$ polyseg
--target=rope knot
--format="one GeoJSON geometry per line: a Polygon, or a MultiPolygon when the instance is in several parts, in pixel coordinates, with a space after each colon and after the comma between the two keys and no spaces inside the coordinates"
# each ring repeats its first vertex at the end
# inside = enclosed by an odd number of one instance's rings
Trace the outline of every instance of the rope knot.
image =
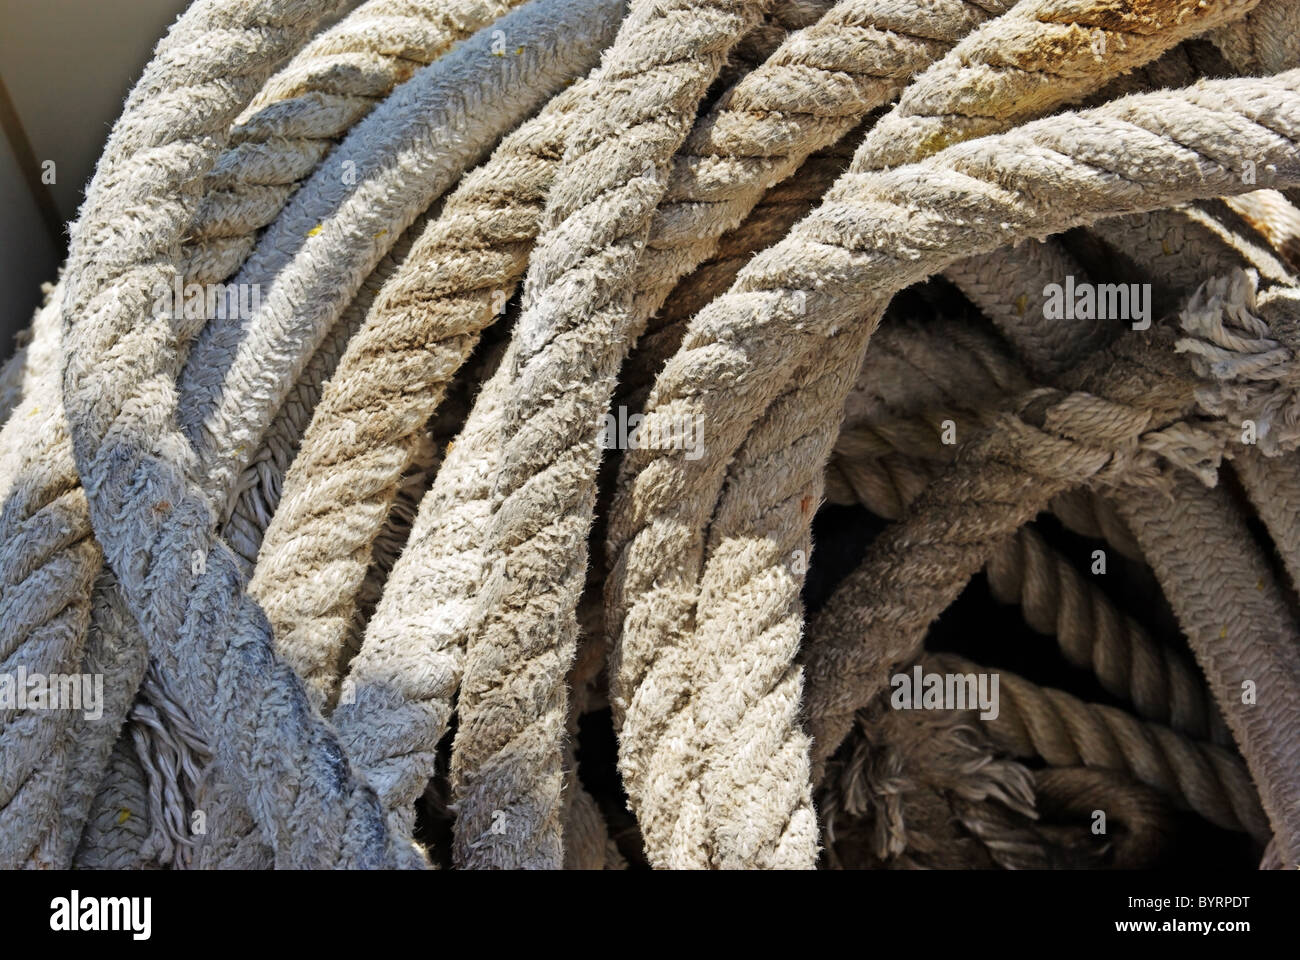
{"type": "Polygon", "coordinates": [[[1207,486],[1215,486],[1224,448],[1236,429],[1220,421],[1181,418],[1162,424],[1157,412],[1081,391],[1069,393],[1043,387],[1023,394],[1014,414],[1001,418],[999,430],[1014,451],[1019,463],[1041,476],[1086,481],[1094,485],[1167,488],[1174,470],[1187,470],[1207,486]]]}

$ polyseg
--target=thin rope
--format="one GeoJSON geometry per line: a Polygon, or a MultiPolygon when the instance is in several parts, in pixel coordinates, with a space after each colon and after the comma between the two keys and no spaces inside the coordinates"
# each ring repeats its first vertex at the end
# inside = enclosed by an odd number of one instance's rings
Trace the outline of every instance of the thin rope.
{"type": "MultiPolygon", "coordinates": [[[[1006,670],[999,670],[999,716],[984,720],[991,738],[1018,757],[1040,757],[1053,766],[1082,766],[1123,771],[1162,791],[1180,806],[1193,810],[1222,828],[1248,832],[1257,839],[1266,840],[1271,832],[1241,758],[1220,747],[1186,738],[1162,726],[1137,720],[1124,711],[1101,705],[1088,704],[1062,691],[1040,687],[1006,670]]],[[[988,669],[953,655],[926,655],[923,669],[955,674],[988,673],[988,669]]]]}

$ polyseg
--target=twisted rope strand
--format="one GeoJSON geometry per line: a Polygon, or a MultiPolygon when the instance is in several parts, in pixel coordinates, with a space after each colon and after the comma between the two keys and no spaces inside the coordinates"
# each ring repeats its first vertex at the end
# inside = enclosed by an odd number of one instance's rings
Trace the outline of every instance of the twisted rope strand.
{"type": "MultiPolygon", "coordinates": [[[[1030,2],[980,28],[909,86],[898,105],[872,128],[854,157],[853,170],[869,170],[920,159],[943,145],[981,133],[995,132],[1093,90],[1124,69],[1158,56],[1196,29],[1196,18],[1186,8],[1142,9],[1120,18],[1124,29],[1140,31],[1137,41],[1126,37],[1121,51],[1098,61],[1094,51],[1082,52],[1080,23],[1097,14],[1089,5],[1071,6],[1053,1],[1050,5],[1030,2]],[[978,93],[978,120],[961,116],[963,106],[974,102],[960,78],[972,78],[978,93]],[[1051,68],[1044,66],[1043,45],[1052,49],[1051,68]],[[997,65],[981,72],[981,62],[991,57],[997,65]],[[1051,20],[1059,17],[1070,25],[1059,30],[1051,20]],[[1072,55],[1083,63],[1081,70],[1068,64],[1072,55]]],[[[720,508],[713,518],[696,605],[694,649],[708,649],[711,640],[726,651],[728,639],[739,633],[744,639],[732,654],[754,675],[753,650],[768,624],[741,613],[748,580],[750,589],[783,592],[787,603],[797,605],[800,583],[784,576],[786,561],[769,557],[767,564],[747,565],[728,547],[728,537],[742,556],[755,538],[780,542],[771,525],[778,516],[806,532],[812,518],[806,504],[820,501],[823,465],[834,427],[813,459],[797,450],[805,430],[767,419],[754,428],[736,459],[747,463],[746,449],[752,444],[765,449],[775,462],[800,464],[776,485],[759,470],[732,471],[721,502],[745,503],[750,515],[735,518],[720,508]],[[727,585],[725,591],[711,585],[714,579],[727,585]],[[804,510],[786,510],[797,501],[804,510]]],[[[846,392],[866,341],[844,336],[826,340],[828,354],[815,362],[839,371],[846,392]]],[[[1233,14],[1201,3],[1195,13],[1214,18],[1233,14]]],[[[713,712],[706,683],[696,699],[702,712],[713,712]]],[[[796,396],[803,390],[801,378],[795,376],[786,396],[796,396]]],[[[1072,355],[1041,358],[1048,365],[1070,362],[1072,355]]],[[[721,765],[727,767],[735,751],[722,751],[721,765]]],[[[832,403],[828,418],[834,422],[841,405],[832,403]]],[[[796,646],[792,642],[785,657],[787,666],[796,646]]],[[[1061,254],[1051,266],[1069,265],[1061,254]]],[[[818,423],[811,411],[803,423],[818,423]]],[[[761,723],[756,714],[748,723],[761,723]]]]}
{"type": "MultiPolygon", "coordinates": [[[[1041,688],[1010,672],[999,670],[999,708],[997,717],[984,720],[992,740],[1019,757],[1039,756],[1054,767],[1078,766],[1123,771],[1163,792],[1181,806],[1189,808],[1225,829],[1245,831],[1261,841],[1269,837],[1269,828],[1243,763],[1233,754],[1220,747],[1186,738],[1160,725],[1139,721],[1120,709],[1087,703],[1059,690],[1041,688]]],[[[987,669],[962,658],[944,654],[925,657],[925,669],[953,674],[988,673],[987,669]]]]}
{"type": "Polygon", "coordinates": [[[414,816],[413,804],[434,772],[437,745],[446,731],[461,676],[474,599],[486,572],[485,531],[491,516],[491,494],[499,448],[501,419],[510,381],[509,353],[486,383],[464,427],[450,448],[431,488],[421,503],[406,547],[395,564],[343,687],[346,694],[333,715],[344,744],[376,789],[391,816],[409,824],[414,816]]]}
{"type": "Polygon", "coordinates": [[[559,819],[563,727],[567,709],[564,682],[576,641],[575,611],[582,586],[600,450],[598,416],[609,404],[617,370],[644,323],[632,307],[631,285],[671,158],[687,135],[694,110],[732,46],[761,15],[759,3],[724,1],[699,5],[637,3],[601,64],[602,77],[568,143],[530,265],[512,370],[515,380],[503,419],[501,464],[494,486],[494,514],[486,550],[491,567],[479,595],[480,630],[470,636],[459,705],[460,724],[452,756],[452,783],[460,806],[454,850],[461,865],[558,865],[562,852],[559,819]],[[523,717],[512,704],[535,704],[523,717]]]}
{"type": "MultiPolygon", "coordinates": [[[[1294,147],[1287,147],[1280,114],[1294,109],[1294,75],[1265,81],[1232,81],[1127,99],[1092,111],[1035,122],[1006,134],[957,146],[918,164],[870,174],[849,170],[817,211],[743,270],[730,291],[699,314],[682,349],[661,375],[642,429],[650,433],[694,416],[707,416],[711,431],[700,460],[654,451],[628,451],[612,516],[611,635],[622,634],[612,700],[626,756],[657,742],[665,728],[663,718],[629,716],[638,689],[656,689],[661,665],[667,676],[675,669],[669,651],[687,645],[704,522],[714,506],[724,467],[755,418],[787,381],[790,365],[858,316],[873,325],[890,293],[957,258],[994,248],[1017,236],[1047,234],[1134,206],[1157,207],[1188,193],[1243,192],[1223,160],[1239,155],[1238,134],[1253,127],[1252,148],[1267,152],[1271,142],[1278,173],[1294,161],[1294,147]],[[1264,91],[1257,86],[1248,95],[1244,83],[1278,84],[1275,101],[1262,114],[1248,103],[1264,91]],[[1226,125],[1227,117],[1242,109],[1268,124],[1226,125]],[[1161,163],[1160,181],[1153,181],[1147,161],[1161,163]],[[1168,151],[1169,164],[1153,160],[1168,151]]],[[[628,781],[636,777],[634,763],[621,759],[628,781]]]]}
{"type": "Polygon", "coordinates": [[[916,161],[956,142],[999,132],[1094,91],[1113,78],[1153,60],[1188,37],[1245,16],[1259,0],[1152,0],[1120,6],[1100,0],[1025,0],[1008,13],[980,27],[910,85],[892,111],[872,127],[855,158],[855,169],[874,170],[916,161]]]}

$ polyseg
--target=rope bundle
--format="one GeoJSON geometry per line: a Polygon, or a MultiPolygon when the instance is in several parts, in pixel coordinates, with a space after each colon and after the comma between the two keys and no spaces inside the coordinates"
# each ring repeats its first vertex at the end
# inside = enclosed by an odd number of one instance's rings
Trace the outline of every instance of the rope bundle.
{"type": "MultiPolygon", "coordinates": [[[[67,265],[0,379],[0,676],[99,677],[101,715],[0,698],[0,866],[490,867],[1149,866],[1169,852],[1181,810],[1270,846],[1270,863],[1300,860],[1300,653],[1293,592],[1300,573],[1300,282],[1294,274],[1300,180],[1300,69],[1294,0],[838,0],[338,0],[199,0],[161,42],[109,139],[73,232],[67,265]],[[985,583],[989,610],[1022,609],[1051,680],[1003,671],[996,717],[943,705],[929,714],[898,710],[887,689],[898,670],[986,676],[990,670],[946,651],[941,614],[985,583]],[[157,287],[258,290],[249,315],[157,308],[157,287]],[[823,500],[874,530],[870,543],[825,534],[823,500]],[[1097,295],[1064,319],[1047,308],[1052,285],[1097,295]],[[1122,828],[1100,844],[1081,821],[1100,807],[1122,828]],[[1088,574],[1084,543],[1126,575],[1088,574]],[[1131,315],[1106,314],[1122,286],[1131,315]]],[[[977,660],[998,665],[1014,650],[980,637],[977,660]]]]}

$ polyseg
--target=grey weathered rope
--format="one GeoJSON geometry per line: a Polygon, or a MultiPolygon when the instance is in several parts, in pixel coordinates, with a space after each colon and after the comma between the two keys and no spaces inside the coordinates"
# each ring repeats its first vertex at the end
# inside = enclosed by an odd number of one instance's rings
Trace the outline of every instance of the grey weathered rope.
{"type": "Polygon", "coordinates": [[[519,4],[522,0],[369,0],[339,23],[315,38],[267,83],[238,118],[229,134],[231,144],[205,179],[205,194],[184,248],[186,282],[219,283],[234,275],[254,248],[257,232],[274,221],[293,193],[344,135],[400,84],[462,40],[519,4]]]}
{"type": "Polygon", "coordinates": [[[1263,521],[1284,564],[1293,590],[1300,592],[1300,453],[1292,452],[1277,458],[1266,458],[1256,449],[1248,447],[1237,452],[1233,460],[1233,468],[1253,505],[1263,521]]]}
{"type": "MultiPolygon", "coordinates": [[[[1258,839],[1267,839],[1270,830],[1244,765],[1238,757],[1223,748],[1183,737],[1163,726],[1140,721],[1124,711],[1101,705],[1089,704],[1059,690],[1043,688],[1004,670],[999,670],[999,716],[984,721],[993,740],[1019,757],[1039,756],[1053,766],[1083,766],[1126,771],[1141,782],[1154,786],[1178,803],[1226,829],[1246,831],[1258,839]]],[[[986,668],[950,654],[926,656],[926,669],[961,674],[988,672],[986,668]]]]}
{"type": "MultiPolygon", "coordinates": [[[[18,409],[25,419],[39,417],[48,445],[28,446],[16,463],[14,483],[0,510],[0,669],[12,678],[20,665],[32,673],[70,673],[80,661],[89,624],[91,584],[102,558],[86,517],[84,492],[74,486],[50,489],[46,478],[75,473],[55,384],[47,377],[18,409]]],[[[57,824],[60,788],[67,773],[65,732],[73,711],[7,707],[0,714],[0,863],[13,868],[34,852],[36,842],[57,824]]]]}
{"type": "MultiPolygon", "coordinates": [[[[890,171],[846,174],[817,211],[743,271],[730,292],[702,312],[677,358],[664,370],[643,429],[706,411],[711,433],[700,461],[645,450],[628,451],[610,530],[618,559],[613,568],[611,611],[619,630],[635,624],[637,635],[621,644],[624,667],[615,684],[615,710],[626,709],[633,691],[657,689],[655,665],[672,663],[670,652],[686,641],[678,628],[693,605],[700,530],[714,503],[723,467],[758,414],[785,381],[791,360],[857,316],[873,322],[889,293],[957,258],[991,249],[1021,234],[1042,235],[1134,206],[1160,206],[1192,193],[1241,192],[1242,184],[1216,157],[1240,157],[1239,126],[1230,135],[1216,118],[1243,109],[1267,121],[1251,148],[1271,153],[1270,177],[1294,164],[1294,147],[1279,138],[1281,112],[1295,112],[1294,75],[1265,81],[1226,81],[1185,91],[1138,96],[1083,113],[1032,123],[1010,133],[954,147],[924,162],[890,171]],[[1277,84],[1275,101],[1263,115],[1247,104],[1261,89],[1243,98],[1247,84],[1277,84]],[[1192,164],[1185,183],[1146,151],[1167,151],[1192,164]],[[1178,147],[1143,129],[1173,132],[1176,126],[1178,147]],[[1163,167],[1157,182],[1138,155],[1163,167]],[[907,229],[890,225],[895,212],[906,219],[907,229]],[[1068,159],[1075,151],[1087,157],[1086,164],[1068,159]],[[997,181],[995,189],[976,178],[997,181]]],[[[624,719],[622,750],[649,748],[663,729],[662,720],[647,721],[643,734],[632,734],[624,719]]]]}
{"type": "Polygon", "coordinates": [[[200,180],[214,161],[231,118],[260,84],[276,44],[310,27],[330,9],[326,5],[246,2],[193,7],[161,44],[112,134],[73,237],[64,302],[64,401],[80,474],[85,478],[95,529],[164,676],[200,715],[206,738],[241,778],[264,834],[287,864],[414,862],[410,851],[388,837],[371,790],[354,779],[331,731],[309,708],[290,670],[272,659],[269,626],[239,588],[239,574],[230,550],[213,540],[211,511],[195,479],[195,463],[177,429],[172,357],[177,347],[170,317],[149,317],[155,283],[170,284],[176,275],[183,226],[193,217],[200,180]],[[176,115],[167,99],[152,96],[167,89],[184,89],[187,109],[176,115]],[[128,242],[108,228],[126,216],[136,223],[128,242]],[[255,756],[261,769],[255,776],[249,767],[255,756]]]}
{"type": "Polygon", "coordinates": [[[72,863],[78,869],[99,870],[156,868],[157,864],[144,850],[149,831],[149,810],[145,778],[128,733],[115,743],[108,760],[106,774],[93,799],[84,832],[80,837],[72,863]]]}
{"type": "Polygon", "coordinates": [[[68,743],[68,778],[64,787],[58,827],[54,836],[55,864],[62,867],[70,864],[97,791],[107,768],[112,750],[146,670],[148,657],[146,643],[111,572],[101,568],[91,594],[91,618],[84,656],[78,670],[79,674],[102,678],[103,694],[98,717],[91,721],[84,712],[74,714],[65,732],[68,743]]]}
{"type": "MultiPolygon", "coordinates": [[[[73,718],[69,744],[60,744],[44,759],[56,763],[66,749],[71,752],[77,766],[69,766],[68,802],[64,805],[57,832],[45,835],[52,846],[39,856],[45,862],[67,862],[93,789],[143,666],[142,642],[132,623],[128,628],[110,618],[92,636],[86,662],[113,683],[106,695],[104,718],[92,725],[73,718]]],[[[51,494],[41,493],[40,484],[57,493],[75,487],[77,480],[66,439],[58,390],[60,366],[57,355],[65,290],[60,289],[38,316],[24,374],[24,393],[38,395],[16,426],[20,435],[15,439],[5,435],[6,463],[12,463],[11,454],[26,458],[37,468],[29,474],[37,503],[51,494]],[[55,426],[49,430],[30,418],[40,410],[55,426]],[[52,475],[41,474],[48,467],[52,475]]],[[[256,32],[246,32],[245,38],[258,44],[250,51],[258,63],[222,96],[241,97],[249,81],[257,82],[257,69],[269,72],[304,39],[318,16],[326,16],[348,4],[327,4],[284,29],[273,19],[257,25],[256,32]]],[[[199,4],[192,16],[178,23],[169,38],[159,48],[161,57],[170,42],[172,55],[200,38],[205,24],[213,25],[240,43],[242,39],[229,31],[230,26],[240,27],[239,16],[250,7],[220,13],[213,4],[199,4]]],[[[48,598],[74,611],[91,604],[88,581],[83,576],[57,581],[48,598]]],[[[185,91],[169,90],[166,70],[152,76],[155,85],[144,94],[155,98],[164,112],[172,109],[173,99],[185,91]]],[[[120,158],[109,151],[100,164],[100,181],[112,184],[122,171],[114,165],[120,158]]],[[[120,598],[104,596],[116,588],[96,588],[93,610],[108,610],[121,604],[120,598]]],[[[84,515],[74,519],[69,534],[89,523],[84,515]]],[[[205,57],[195,58],[196,70],[212,69],[205,57]]],[[[74,534],[70,542],[79,551],[82,545],[74,534]]],[[[48,827],[37,823],[38,831],[48,827]]],[[[144,87],[134,92],[138,98],[144,87]]]]}
{"type": "Polygon", "coordinates": [[[1208,491],[1187,483],[1178,483],[1175,498],[1134,494],[1119,505],[1168,593],[1170,601],[1249,764],[1283,858],[1292,863],[1300,853],[1300,780],[1297,776],[1299,747],[1293,733],[1300,718],[1300,653],[1295,624],[1274,578],[1252,543],[1244,522],[1224,492],[1208,491]],[[1254,697],[1248,698],[1245,683],[1253,684],[1254,697]],[[1199,546],[1188,555],[1192,540],[1199,546]]]}

